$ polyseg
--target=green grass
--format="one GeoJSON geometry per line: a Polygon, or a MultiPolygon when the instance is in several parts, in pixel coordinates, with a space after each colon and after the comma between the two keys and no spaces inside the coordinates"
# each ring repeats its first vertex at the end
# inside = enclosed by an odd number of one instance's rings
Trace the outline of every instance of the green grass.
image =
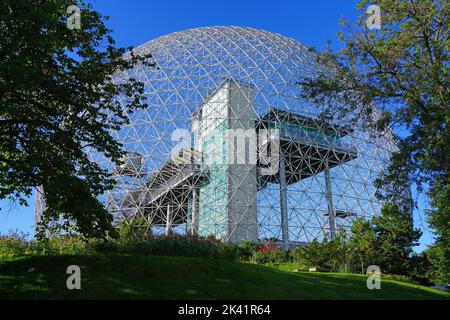
{"type": "Polygon", "coordinates": [[[365,276],[344,274],[293,272],[284,267],[277,268],[229,261],[194,258],[133,255],[105,254],[106,255],[24,257],[0,262],[0,299],[117,299],[121,298],[130,299],[450,299],[450,294],[418,285],[382,279],[381,290],[367,290],[365,276]],[[67,290],[66,285],[66,267],[72,264],[79,265],[81,268],[82,290],[67,290]],[[31,272],[27,272],[31,268],[36,268],[31,272]]]}

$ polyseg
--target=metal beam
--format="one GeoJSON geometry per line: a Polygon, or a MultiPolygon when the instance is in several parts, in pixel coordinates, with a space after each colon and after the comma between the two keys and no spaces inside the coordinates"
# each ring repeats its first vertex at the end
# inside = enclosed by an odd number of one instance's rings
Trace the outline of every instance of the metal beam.
{"type": "Polygon", "coordinates": [[[198,217],[199,194],[198,196],[199,190],[195,186],[192,191],[192,209],[191,228],[191,235],[193,236],[197,236],[198,234],[197,215],[198,217]]]}
{"type": "Polygon", "coordinates": [[[171,219],[170,208],[170,204],[167,204],[166,222],[165,235],[167,236],[171,235],[171,219]]]}
{"type": "Polygon", "coordinates": [[[280,164],[279,168],[280,172],[280,199],[281,221],[282,237],[284,249],[287,250],[289,247],[289,228],[288,223],[287,200],[287,194],[286,196],[287,188],[286,178],[285,165],[285,157],[282,152],[280,155],[280,164]]]}
{"type": "Polygon", "coordinates": [[[330,238],[332,241],[335,237],[336,226],[335,221],[335,212],[333,204],[331,185],[331,174],[328,165],[325,171],[325,181],[326,189],[325,194],[327,202],[328,208],[328,213],[330,232],[330,238]]]}

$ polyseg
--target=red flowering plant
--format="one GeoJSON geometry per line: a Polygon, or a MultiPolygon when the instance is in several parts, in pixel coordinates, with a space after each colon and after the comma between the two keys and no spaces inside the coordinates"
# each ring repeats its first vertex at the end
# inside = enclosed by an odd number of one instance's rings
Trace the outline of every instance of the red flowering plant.
{"type": "Polygon", "coordinates": [[[267,242],[266,245],[260,245],[258,246],[258,250],[262,253],[264,253],[278,249],[278,248],[274,242],[274,241],[271,240],[267,242]]]}
{"type": "Polygon", "coordinates": [[[265,245],[262,244],[258,245],[258,249],[255,253],[253,257],[255,262],[262,263],[271,263],[282,262],[286,261],[287,254],[285,250],[278,246],[273,240],[269,240],[265,245]]]}
{"type": "Polygon", "coordinates": [[[258,245],[258,248],[259,252],[263,253],[267,252],[267,248],[263,245],[258,245]]]}

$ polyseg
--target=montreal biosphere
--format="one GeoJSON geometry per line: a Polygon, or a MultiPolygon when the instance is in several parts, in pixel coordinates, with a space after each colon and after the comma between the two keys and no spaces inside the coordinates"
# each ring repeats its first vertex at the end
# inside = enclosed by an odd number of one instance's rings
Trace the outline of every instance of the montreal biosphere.
{"type": "Polygon", "coordinates": [[[143,216],[154,234],[174,234],[212,237],[228,242],[272,240],[286,248],[314,240],[333,239],[340,230],[348,228],[356,217],[369,218],[379,213],[383,203],[376,197],[374,181],[387,166],[396,147],[390,131],[371,135],[370,129],[344,122],[319,120],[320,108],[302,100],[299,80],[307,76],[313,76],[320,70],[313,52],[299,41],[274,33],[252,28],[227,26],[198,28],[168,34],[134,48],[137,54],[151,53],[156,66],[137,66],[128,73],[117,75],[118,81],[132,77],[144,82],[148,108],[128,113],[130,123],[112,134],[127,151],[122,165],[116,165],[100,154],[90,153],[91,158],[112,172],[117,182],[113,189],[100,197],[117,221],[129,222],[143,216]]]}

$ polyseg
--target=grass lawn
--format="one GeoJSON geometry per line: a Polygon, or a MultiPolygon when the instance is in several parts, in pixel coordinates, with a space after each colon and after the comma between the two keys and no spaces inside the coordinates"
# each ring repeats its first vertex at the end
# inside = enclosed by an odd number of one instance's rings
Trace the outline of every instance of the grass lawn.
{"type": "Polygon", "coordinates": [[[257,265],[228,261],[194,258],[107,254],[91,256],[56,256],[26,257],[0,262],[0,299],[169,299],[450,299],[450,294],[418,285],[382,279],[381,290],[368,290],[366,286],[366,277],[359,275],[302,272],[296,273],[283,268],[278,269],[257,265]],[[67,266],[72,264],[79,265],[81,269],[82,290],[70,290],[66,289],[67,266]],[[29,272],[32,267],[34,271],[29,272]]]}

